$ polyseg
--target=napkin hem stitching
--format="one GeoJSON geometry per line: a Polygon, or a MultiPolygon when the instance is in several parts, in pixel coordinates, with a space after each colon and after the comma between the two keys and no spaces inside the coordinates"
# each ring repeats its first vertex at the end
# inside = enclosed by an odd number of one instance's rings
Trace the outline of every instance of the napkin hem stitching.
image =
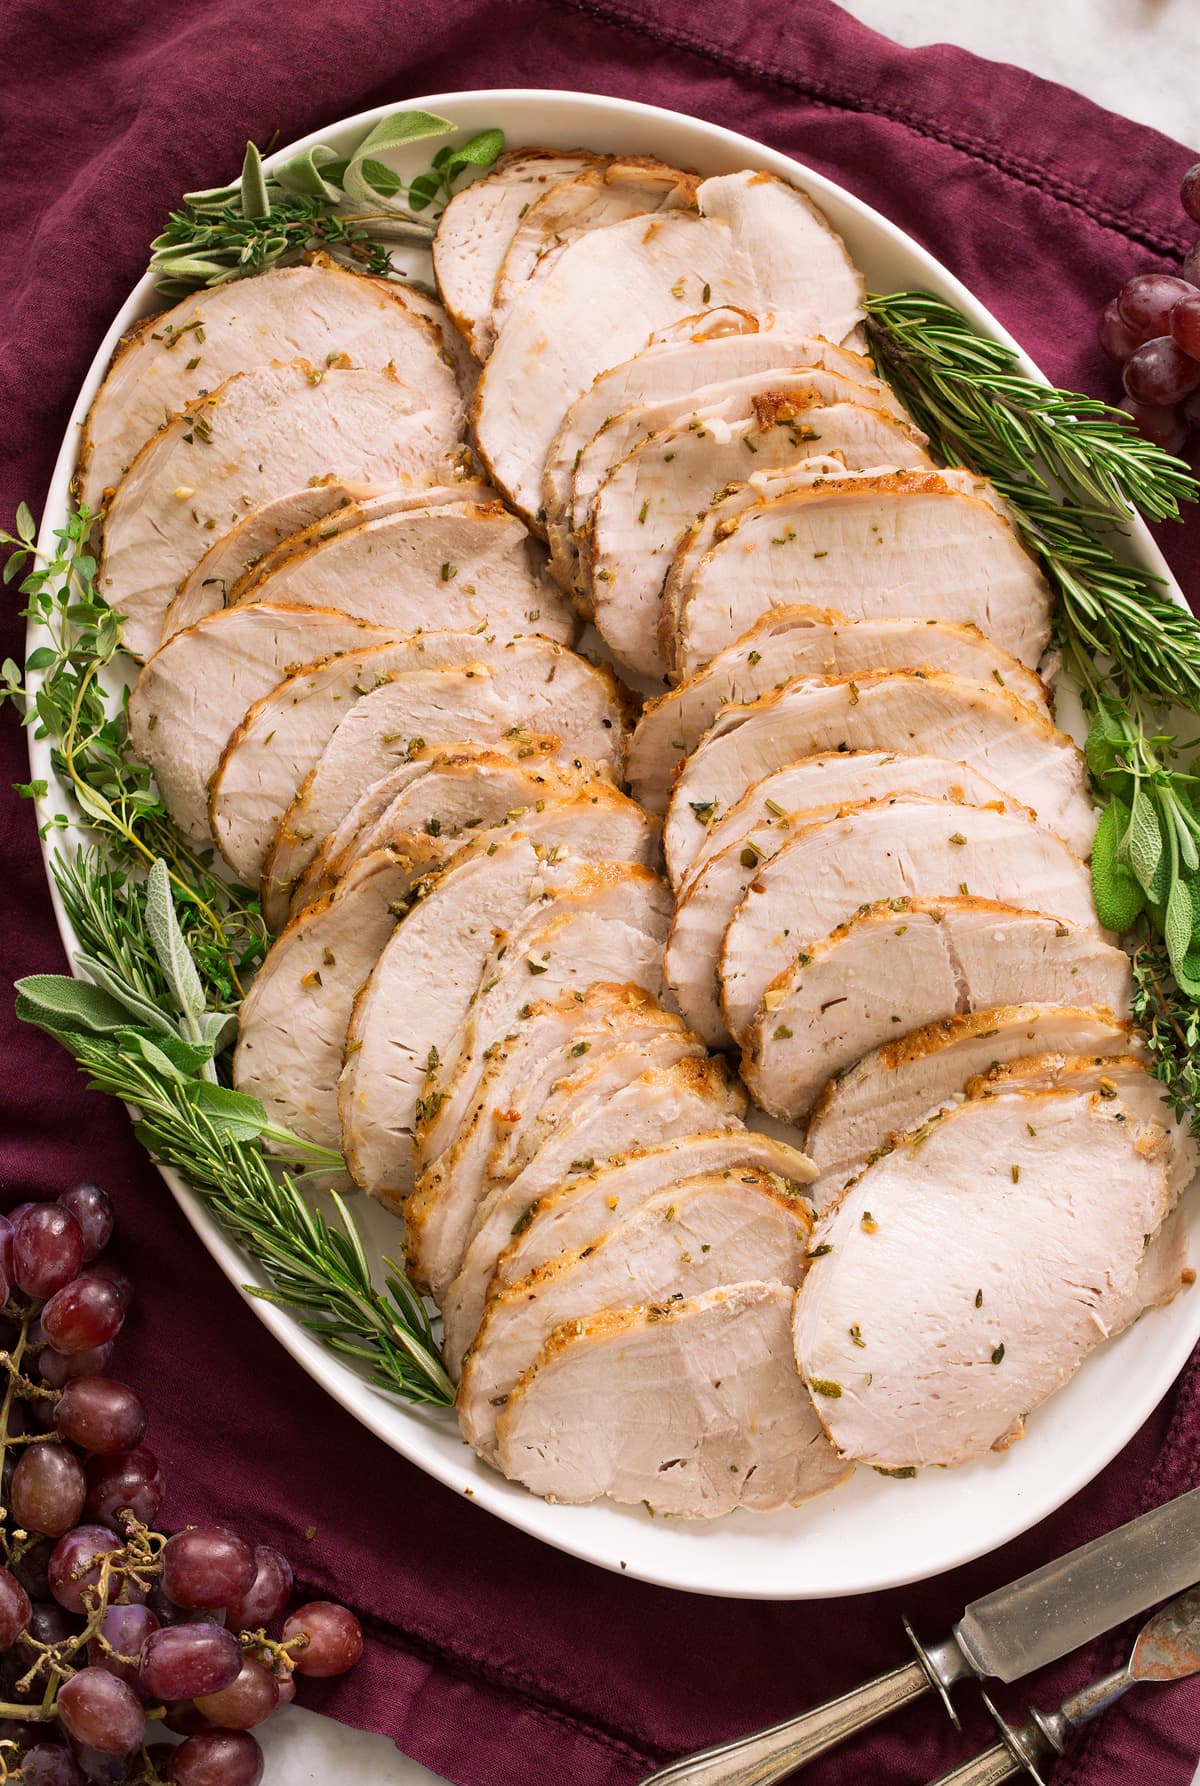
{"type": "Polygon", "coordinates": [[[676,27],[670,29],[643,19],[629,16],[596,0],[555,0],[558,5],[612,27],[685,51],[719,66],[798,92],[828,107],[882,117],[985,163],[1004,175],[1083,212],[1094,222],[1141,246],[1174,256],[1183,253],[1183,239],[1140,228],[1121,214],[1089,204],[1087,192],[1058,177],[1042,165],[1008,154],[989,139],[954,133],[932,119],[877,101],[838,91],[831,86],[767,64],[729,54],[676,27]]]}

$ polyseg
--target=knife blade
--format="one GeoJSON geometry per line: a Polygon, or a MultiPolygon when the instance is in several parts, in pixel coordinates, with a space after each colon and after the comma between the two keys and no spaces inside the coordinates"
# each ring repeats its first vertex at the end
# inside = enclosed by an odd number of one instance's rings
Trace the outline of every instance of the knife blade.
{"type": "Polygon", "coordinates": [[[990,1675],[1009,1683],[1063,1656],[1139,1612],[1200,1581],[1200,1487],[969,1604],[945,1640],[925,1646],[905,1623],[918,1658],[780,1725],[679,1760],[645,1779],[642,1786],[767,1786],[932,1690],[939,1691],[951,1719],[958,1724],[949,1695],[956,1684],[990,1675]]]}

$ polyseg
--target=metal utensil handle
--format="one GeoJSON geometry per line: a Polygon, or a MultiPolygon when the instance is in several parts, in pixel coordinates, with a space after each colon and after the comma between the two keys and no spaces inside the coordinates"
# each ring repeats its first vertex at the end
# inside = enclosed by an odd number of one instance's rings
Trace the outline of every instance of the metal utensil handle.
{"type": "Polygon", "coordinates": [[[931,1682],[922,1665],[914,1660],[804,1714],[756,1734],[690,1756],[659,1770],[642,1782],[642,1786],[770,1786],[799,1767],[931,1690],[931,1682]]]}
{"type": "Polygon", "coordinates": [[[1021,1772],[1023,1766],[1005,1743],[999,1743],[942,1777],[932,1786],[995,1786],[1021,1772]]]}

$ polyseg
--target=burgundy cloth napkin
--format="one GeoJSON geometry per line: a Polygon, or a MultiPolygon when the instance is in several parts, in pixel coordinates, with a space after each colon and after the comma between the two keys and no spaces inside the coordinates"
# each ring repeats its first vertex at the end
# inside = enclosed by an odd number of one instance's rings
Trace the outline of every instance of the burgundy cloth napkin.
{"type": "MultiPolygon", "coordinates": [[[[436,0],[196,1],[177,9],[128,0],[63,12],[41,0],[8,0],[0,90],[6,138],[0,194],[0,388],[4,393],[0,519],[8,525],[19,498],[38,506],[73,396],[106,323],[145,263],[147,243],[182,190],[219,184],[237,171],[245,138],[287,140],[364,107],[437,90],[512,85],[580,88],[659,103],[742,130],[821,169],[901,223],[982,296],[1057,382],[1111,393],[1114,378],[1094,343],[1097,309],[1132,272],[1173,263],[1187,243],[1175,192],[1190,152],[1055,85],[946,47],[901,51],[822,0],[781,10],[740,1],[436,0]]],[[[306,1588],[350,1600],[369,1625],[367,1659],[347,1680],[307,1689],[308,1704],[379,1732],[459,1786],[618,1786],[680,1751],[776,1720],[903,1659],[902,1608],[927,1637],[940,1636],[965,1600],[1200,1481],[1200,1367],[1198,1363],[1112,1467],[1087,1491],[1027,1536],[958,1573],[902,1592],[816,1605],[700,1600],[612,1576],[544,1548],[439,1487],[384,1448],[310,1384],[219,1274],[132,1140],[123,1111],[83,1087],[53,1043],[18,1026],[0,989],[0,1195],[9,1203],[91,1174],[112,1188],[139,1297],[121,1342],[120,1363],[152,1407],[151,1440],[169,1472],[168,1519],[226,1518],[295,1556],[306,1588]]],[[[1078,1786],[1188,1786],[1200,1746],[1200,1689],[1186,1686],[1133,1694],[1082,1742],[1057,1777],[1078,1786]]],[[[0,978],[63,968],[29,810],[6,791],[25,774],[22,739],[10,723],[2,731],[0,978]]],[[[991,1738],[986,1720],[964,1691],[965,1736],[956,1738],[935,1706],[921,1705],[813,1769],[814,1783],[925,1782],[991,1738]]],[[[1113,1663],[1118,1645],[1110,1638],[1033,1685],[1044,1703],[1113,1663]]],[[[1200,595],[1200,521],[1164,540],[1185,588],[1200,595]]],[[[0,617],[0,654],[21,655],[21,629],[10,594],[0,617]]]]}

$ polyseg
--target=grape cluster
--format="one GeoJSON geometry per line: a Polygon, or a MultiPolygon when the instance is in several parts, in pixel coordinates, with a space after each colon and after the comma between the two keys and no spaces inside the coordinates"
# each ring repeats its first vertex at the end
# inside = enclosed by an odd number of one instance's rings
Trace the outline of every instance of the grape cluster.
{"type": "Polygon", "coordinates": [[[106,1373],[133,1292],[120,1266],[102,1256],[114,1230],[111,1203],[102,1188],[82,1183],[52,1202],[26,1203],[0,1219],[0,1493],[0,1785],[63,1786],[127,1782],[132,1786],[256,1786],[264,1760],[252,1730],[295,1697],[296,1676],[329,1677],[349,1670],[363,1652],[362,1626],[349,1610],[332,1602],[312,1601],[284,1615],[293,1591],[293,1569],[276,1548],[252,1545],[224,1525],[192,1527],[168,1537],[152,1529],[166,1490],[158,1460],[144,1444],[147,1413],[136,1391],[106,1373]],[[156,1721],[185,1738],[177,1746],[147,1741],[156,1721]]]}
{"type": "MultiPolygon", "coordinates": [[[[1192,429],[1200,429],[1200,238],[1187,253],[1180,276],[1163,272],[1142,273],[1129,280],[1102,312],[1099,331],[1103,349],[1123,366],[1124,405],[1143,435],[1172,454],[1184,450],[1192,429]]],[[[1197,162],[1182,179],[1181,200],[1188,217],[1200,224],[1200,166],[1197,162]]]]}

